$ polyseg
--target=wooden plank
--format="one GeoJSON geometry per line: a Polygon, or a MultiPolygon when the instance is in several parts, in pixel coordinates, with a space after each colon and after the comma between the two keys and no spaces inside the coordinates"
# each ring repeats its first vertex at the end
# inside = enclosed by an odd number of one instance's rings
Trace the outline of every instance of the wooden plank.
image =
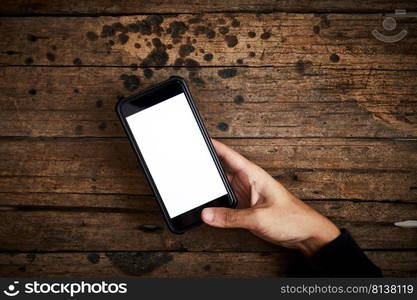
{"type": "MultiPolygon", "coordinates": [[[[2,206],[0,212],[0,240],[2,240],[0,251],[153,251],[157,250],[184,251],[276,251],[282,249],[259,239],[248,232],[241,230],[225,230],[201,226],[181,236],[171,234],[165,226],[161,213],[152,199],[142,199],[131,199],[139,203],[131,204],[140,208],[133,210],[122,210],[73,208],[33,207],[24,207],[2,206]]],[[[357,240],[360,246],[366,249],[415,249],[417,245],[417,236],[414,229],[401,228],[394,226],[394,222],[417,218],[416,204],[337,201],[309,201],[308,203],[334,221],[337,225],[348,229],[357,240]]]]}
{"type": "Polygon", "coordinates": [[[58,15],[63,14],[72,14],[76,15],[83,14],[120,14],[143,13],[185,13],[208,12],[218,12],[227,11],[231,12],[248,11],[257,11],[261,12],[270,11],[301,12],[366,12],[370,11],[377,12],[385,12],[399,9],[416,10],[415,4],[410,1],[403,0],[387,1],[376,0],[366,1],[350,1],[346,2],[327,0],[316,1],[312,2],[307,0],[276,1],[262,0],[249,0],[243,1],[235,0],[226,2],[221,0],[203,1],[205,0],[189,1],[182,0],[158,1],[154,0],[144,1],[125,0],[123,1],[103,0],[91,2],[70,0],[65,2],[59,1],[35,0],[20,0],[16,1],[8,0],[3,0],[3,6],[1,15],[13,15],[50,14],[58,15]]]}
{"type": "Polygon", "coordinates": [[[238,75],[225,79],[217,75],[224,68],[202,68],[195,72],[186,69],[176,70],[172,68],[157,69],[146,69],[145,74],[152,70],[152,78],[145,78],[143,69],[133,70],[118,68],[46,68],[8,67],[0,69],[0,128],[3,136],[120,137],[124,135],[114,109],[117,99],[166,79],[173,75],[180,75],[187,79],[209,132],[214,137],[357,137],[408,138],[417,136],[417,89],[415,82],[416,71],[362,70],[338,70],[313,67],[306,69],[303,74],[293,68],[236,68],[238,75]],[[138,79],[141,84],[132,86],[130,79],[121,80],[120,76],[138,79]]]}
{"type": "Polygon", "coordinates": [[[285,13],[255,14],[244,13],[239,14],[174,15],[109,17],[88,18],[60,17],[36,17],[36,21],[32,18],[2,18],[0,28],[1,41],[0,64],[7,65],[53,65],[57,66],[92,65],[100,66],[117,65],[128,66],[132,64],[151,66],[180,65],[178,59],[182,58],[187,66],[246,65],[256,66],[271,65],[280,67],[291,66],[302,72],[314,65],[319,68],[382,69],[416,69],[415,53],[417,48],[417,19],[412,17],[400,18],[398,28],[407,30],[407,36],[398,43],[386,43],[374,38],[370,31],[377,29],[387,34],[382,27],[384,17],[378,14],[289,14],[285,13]]]}
{"type": "MultiPolygon", "coordinates": [[[[128,277],[132,276],[137,277],[246,277],[285,277],[289,275],[295,275],[291,268],[301,259],[293,253],[228,253],[152,252],[114,252],[110,253],[95,252],[87,253],[0,253],[0,276],[5,277],[98,277],[128,277]]],[[[367,251],[366,254],[381,268],[386,277],[415,277],[417,273],[417,255],[415,251],[367,251]]]]}
{"type": "MultiPolygon", "coordinates": [[[[232,139],[223,141],[269,172],[298,196],[305,199],[326,199],[330,198],[343,199],[417,201],[417,152],[416,141],[402,141],[335,139],[232,139]]],[[[3,141],[0,145],[0,191],[4,193],[0,200],[3,205],[12,205],[16,203],[31,205],[38,202],[36,196],[15,200],[6,193],[46,193],[117,194],[146,195],[151,194],[142,172],[139,168],[132,150],[127,140],[96,140],[15,140],[3,141]]],[[[80,197],[69,197],[60,205],[84,206],[83,201],[87,194],[80,197]]],[[[101,196],[92,197],[90,202],[93,207],[100,207],[102,202],[101,196]]],[[[58,196],[53,195],[40,205],[53,205],[58,196]]]]}

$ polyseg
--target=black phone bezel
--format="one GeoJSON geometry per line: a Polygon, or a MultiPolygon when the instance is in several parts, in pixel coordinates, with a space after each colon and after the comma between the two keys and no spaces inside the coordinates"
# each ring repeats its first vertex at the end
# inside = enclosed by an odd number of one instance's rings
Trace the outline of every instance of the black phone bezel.
{"type": "Polygon", "coordinates": [[[141,92],[120,100],[117,104],[116,109],[117,113],[134,151],[146,176],[147,180],[153,191],[168,227],[171,232],[179,234],[183,233],[189,229],[202,223],[201,216],[201,211],[207,207],[227,207],[234,208],[237,204],[236,198],[224,172],[216,153],[213,145],[205,127],[184,79],[178,76],[172,76],[167,80],[151,87],[141,92]],[[170,218],[162,198],[159,193],[156,185],[127,122],[126,117],[171,98],[181,93],[184,93],[210,152],[228,193],[225,195],[193,209],[173,218],[170,218]]]}

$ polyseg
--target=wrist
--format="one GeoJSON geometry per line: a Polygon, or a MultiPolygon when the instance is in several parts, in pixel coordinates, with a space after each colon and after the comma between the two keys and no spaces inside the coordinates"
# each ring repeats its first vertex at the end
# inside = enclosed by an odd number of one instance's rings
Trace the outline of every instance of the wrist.
{"type": "Polygon", "coordinates": [[[338,227],[328,220],[329,223],[327,227],[312,233],[309,237],[302,241],[297,245],[298,250],[301,251],[304,256],[309,257],[313,256],[317,252],[326,245],[330,243],[338,237],[341,233],[338,227]]]}

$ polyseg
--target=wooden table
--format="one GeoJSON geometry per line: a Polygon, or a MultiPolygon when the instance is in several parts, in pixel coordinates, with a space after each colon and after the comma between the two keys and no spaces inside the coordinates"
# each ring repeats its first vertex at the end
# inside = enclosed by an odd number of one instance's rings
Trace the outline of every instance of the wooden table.
{"type": "Polygon", "coordinates": [[[7,0],[2,2],[0,22],[0,276],[133,276],[184,277],[199,276],[264,277],[287,276],[299,257],[293,252],[266,243],[241,230],[221,230],[201,226],[180,237],[169,233],[122,130],[114,110],[117,100],[176,74],[187,80],[211,135],[234,148],[264,168],[298,196],[343,227],[347,228],[373,261],[381,267],[387,276],[417,276],[417,229],[395,227],[394,222],[417,218],[417,17],[399,17],[394,34],[405,28],[409,34],[398,43],[384,43],[371,35],[373,28],[390,35],[382,28],[383,12],[392,12],[396,9],[417,10],[414,1],[268,1],[262,0],[164,1],[87,1],[7,0]]]}

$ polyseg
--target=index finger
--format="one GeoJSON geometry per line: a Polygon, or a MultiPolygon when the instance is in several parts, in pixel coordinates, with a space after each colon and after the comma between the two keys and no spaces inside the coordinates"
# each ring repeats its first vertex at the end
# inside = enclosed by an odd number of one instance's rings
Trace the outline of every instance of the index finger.
{"type": "Polygon", "coordinates": [[[226,145],[214,139],[211,139],[215,148],[216,151],[219,157],[232,172],[238,172],[245,168],[249,165],[249,161],[244,157],[234,150],[226,145]]]}

